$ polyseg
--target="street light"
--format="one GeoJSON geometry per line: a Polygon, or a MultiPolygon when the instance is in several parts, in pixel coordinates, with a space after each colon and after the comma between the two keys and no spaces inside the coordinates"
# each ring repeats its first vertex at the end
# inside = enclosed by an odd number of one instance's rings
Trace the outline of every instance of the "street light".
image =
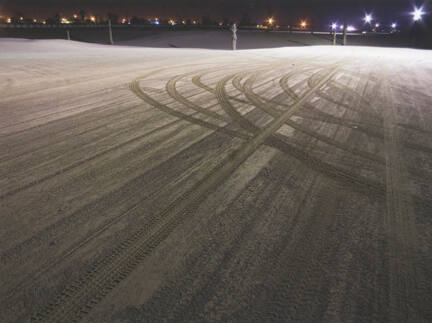
{"type": "Polygon", "coordinates": [[[336,24],[338,23],[332,23],[331,27],[333,31],[334,30],[337,30],[338,25],[336,24]]]}
{"type": "Polygon", "coordinates": [[[413,19],[416,22],[422,20],[422,16],[426,14],[425,13],[423,7],[418,8],[416,7],[415,6],[414,11],[413,13],[412,11],[413,19]]]}
{"type": "Polygon", "coordinates": [[[371,23],[373,18],[371,14],[366,14],[364,18],[365,23],[369,24],[371,23]]]}
{"type": "Polygon", "coordinates": [[[392,23],[391,27],[392,29],[396,29],[397,27],[397,23],[392,23]]]}

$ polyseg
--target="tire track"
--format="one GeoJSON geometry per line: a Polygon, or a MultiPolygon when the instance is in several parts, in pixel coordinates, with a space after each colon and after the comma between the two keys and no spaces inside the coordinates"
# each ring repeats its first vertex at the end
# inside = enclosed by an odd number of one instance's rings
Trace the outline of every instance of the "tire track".
{"type": "Polygon", "coordinates": [[[217,120],[229,123],[231,119],[223,115],[220,115],[217,113],[204,108],[185,98],[179,93],[176,87],[178,81],[187,76],[187,74],[182,74],[170,79],[166,85],[166,90],[169,95],[174,99],[181,103],[185,106],[197,112],[201,113],[210,117],[217,120]]]}
{"type": "MultiPolygon", "coordinates": [[[[49,322],[61,322],[78,320],[84,315],[113,288],[130,274],[141,261],[154,249],[173,231],[188,218],[193,217],[194,210],[206,199],[209,194],[221,184],[270,137],[282,126],[285,120],[291,116],[293,111],[297,110],[319,87],[324,86],[336,72],[336,69],[318,84],[316,88],[312,89],[307,93],[288,111],[278,119],[274,120],[252,139],[248,141],[236,151],[226,158],[191,189],[168,206],[157,218],[154,222],[142,227],[134,234],[115,249],[112,254],[99,263],[88,273],[64,292],[53,305],[38,313],[35,318],[49,322]]],[[[133,87],[134,91],[138,91],[137,85],[140,80],[136,80],[133,87]]],[[[140,97],[145,97],[142,91],[140,97]]]]}
{"type": "MultiPolygon", "coordinates": [[[[1,127],[0,128],[0,132],[2,132],[6,129],[15,127],[21,125],[31,123],[36,121],[41,120],[61,114],[66,114],[70,112],[76,111],[78,107],[78,109],[84,109],[83,112],[90,112],[95,109],[101,109],[95,106],[95,104],[103,104],[103,108],[106,108],[105,102],[103,97],[99,102],[86,103],[82,105],[74,106],[70,107],[70,108],[59,111],[53,112],[40,116],[11,124],[1,127]],[[85,108],[90,107],[89,110],[85,108]]],[[[117,97],[114,103],[120,103],[120,104],[130,101],[126,98],[128,98],[128,94],[124,94],[123,96],[117,97]],[[117,100],[120,102],[116,102],[117,100]]],[[[10,133],[3,134],[2,137],[7,137],[35,127],[31,127],[25,129],[10,133]]],[[[58,120],[63,118],[59,118],[52,121],[58,120]]],[[[68,116],[64,117],[67,118],[68,116]]]]}
{"type": "MultiPolygon", "coordinates": [[[[407,194],[409,182],[398,145],[397,125],[397,120],[392,91],[388,81],[384,81],[383,87],[384,95],[384,107],[385,153],[387,162],[386,175],[386,191],[387,211],[385,218],[388,230],[389,259],[391,271],[389,275],[390,283],[390,320],[394,321],[419,322],[424,320],[422,310],[430,305],[431,297],[426,300],[419,298],[419,291],[423,289],[422,286],[427,286],[427,278],[422,276],[414,263],[411,251],[418,249],[418,235],[413,217],[415,213],[413,209],[413,196],[407,194]]],[[[425,289],[423,295],[430,295],[425,289]]]]}
{"type": "MultiPolygon", "coordinates": [[[[43,177],[35,179],[30,181],[26,184],[18,187],[14,189],[8,191],[0,195],[0,201],[5,199],[27,189],[31,188],[31,187],[45,182],[57,176],[65,173],[77,168],[78,167],[102,157],[112,152],[120,149],[126,146],[137,142],[148,136],[153,134],[158,131],[163,129],[168,125],[165,125],[153,130],[145,133],[139,136],[129,139],[124,142],[115,145],[107,149],[85,158],[79,160],[67,166],[57,170],[43,177]]],[[[119,135],[123,133],[130,132],[130,129],[127,129],[121,132],[115,134],[119,135]]],[[[167,124],[170,125],[175,124],[172,122],[167,124]]]]}
{"type": "MultiPolygon", "coordinates": [[[[52,261],[45,264],[38,270],[29,274],[18,284],[13,287],[6,293],[1,302],[5,308],[9,308],[18,295],[22,294],[29,290],[41,277],[51,269],[63,262],[77,251],[98,237],[105,232],[112,226],[118,223],[132,213],[136,211],[143,200],[134,201],[133,196],[129,196],[123,204],[133,204],[122,213],[106,221],[94,230],[82,240],[66,249],[62,254],[58,256],[52,261]]],[[[55,223],[41,233],[51,240],[53,231],[58,235],[75,222],[80,221],[79,217],[89,215],[94,201],[89,204],[83,207],[66,218],[62,218],[61,223],[55,223]]],[[[121,192],[129,187],[131,182],[136,183],[152,174],[156,167],[166,163],[184,154],[184,151],[194,145],[201,145],[209,136],[204,137],[181,150],[160,163],[153,165],[142,174],[129,181],[110,195],[110,200],[114,199],[118,199],[118,196],[125,196],[121,192]]],[[[170,181],[168,186],[172,186],[176,185],[186,177],[195,172],[201,166],[199,164],[191,168],[187,168],[182,177],[171,182],[170,181]]],[[[167,185],[158,185],[158,188],[145,196],[146,200],[151,199],[159,195],[166,189],[167,185]]],[[[25,242],[27,247],[40,243],[41,232],[35,237],[39,240],[31,239],[25,242]]],[[[16,257],[20,250],[15,247],[11,254],[16,257]]],[[[97,204],[104,199],[102,198],[94,202],[97,204]]],[[[25,246],[19,245],[20,249],[26,248],[25,246]]]]}
{"type": "MultiPolygon", "coordinates": [[[[299,160],[312,169],[327,176],[345,184],[353,188],[354,189],[366,194],[370,191],[376,192],[380,196],[384,195],[385,190],[384,186],[380,183],[348,172],[345,170],[322,161],[299,149],[292,145],[292,143],[288,142],[286,137],[279,134],[277,134],[275,139],[273,138],[266,140],[266,144],[283,152],[289,154],[293,157],[299,160]]],[[[228,110],[231,115],[235,118],[241,118],[243,126],[251,133],[256,133],[260,129],[242,116],[232,107],[232,106],[228,110]]],[[[230,97],[227,94],[226,97],[230,97]]],[[[229,101],[226,103],[230,104],[229,101]]]]}
{"type": "MultiPolygon", "coordinates": [[[[369,194],[372,192],[376,193],[381,197],[385,192],[384,186],[379,182],[360,176],[351,173],[341,168],[334,166],[315,157],[290,144],[285,136],[278,134],[276,134],[267,138],[266,143],[272,147],[286,153],[299,160],[312,169],[327,176],[343,183],[363,193],[369,194]]],[[[234,119],[245,129],[255,134],[259,131],[259,128],[251,122],[240,115],[231,104],[225,94],[225,86],[228,81],[236,76],[235,74],[226,77],[218,84],[217,89],[218,97],[223,108],[234,119]]],[[[295,114],[299,110],[294,110],[291,116],[295,114]]]]}
{"type": "MultiPolygon", "coordinates": [[[[378,163],[382,165],[385,165],[385,160],[377,155],[348,146],[330,138],[326,136],[322,135],[299,124],[291,120],[287,120],[286,125],[287,125],[299,131],[312,137],[329,145],[350,153],[378,163]]],[[[252,104],[261,109],[275,118],[279,116],[282,112],[271,105],[268,104],[268,100],[260,97],[254,93],[252,87],[256,79],[255,80],[256,75],[248,79],[245,83],[244,87],[242,87],[242,91],[246,96],[252,103],[252,104]]],[[[286,84],[282,88],[289,88],[286,84]]],[[[314,82],[308,85],[316,84],[316,82],[314,82]]],[[[317,75],[319,75],[320,71],[317,75]]]]}

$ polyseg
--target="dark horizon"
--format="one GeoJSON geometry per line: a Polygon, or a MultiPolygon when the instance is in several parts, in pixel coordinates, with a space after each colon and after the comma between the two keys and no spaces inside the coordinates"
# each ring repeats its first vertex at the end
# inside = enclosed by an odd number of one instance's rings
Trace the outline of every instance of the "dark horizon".
{"type": "Polygon", "coordinates": [[[165,19],[172,18],[176,19],[185,18],[198,19],[207,15],[214,20],[221,20],[225,17],[231,21],[239,21],[245,13],[250,17],[251,22],[262,23],[267,17],[273,16],[280,25],[294,24],[303,19],[307,19],[311,24],[319,26],[346,19],[351,23],[359,25],[365,12],[371,13],[383,24],[397,21],[406,25],[411,18],[410,13],[415,5],[419,6],[424,5],[429,8],[431,1],[413,3],[405,0],[344,0],[303,0],[299,5],[299,1],[281,0],[240,0],[235,2],[227,0],[210,1],[206,0],[162,0],[156,1],[143,0],[139,1],[135,0],[90,0],[86,1],[78,0],[48,0],[38,1],[38,5],[34,5],[34,0],[2,0],[0,7],[0,15],[6,15],[11,16],[19,12],[30,18],[44,19],[53,16],[58,13],[63,16],[70,16],[82,9],[86,11],[87,15],[95,15],[105,18],[108,12],[116,13],[121,17],[129,18],[136,16],[145,18],[158,17],[165,19]]]}

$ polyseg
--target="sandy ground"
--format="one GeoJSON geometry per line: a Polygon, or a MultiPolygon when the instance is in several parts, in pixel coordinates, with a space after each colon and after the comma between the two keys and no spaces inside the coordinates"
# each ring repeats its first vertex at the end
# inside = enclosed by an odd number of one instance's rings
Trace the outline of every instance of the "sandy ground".
{"type": "Polygon", "coordinates": [[[94,45],[63,41],[33,41],[2,39],[0,45],[0,322],[25,322],[31,319],[54,322],[82,321],[87,322],[213,321],[372,322],[424,322],[432,320],[432,93],[432,51],[354,47],[312,47],[269,49],[232,52],[189,49],[156,49],[94,45]]]}

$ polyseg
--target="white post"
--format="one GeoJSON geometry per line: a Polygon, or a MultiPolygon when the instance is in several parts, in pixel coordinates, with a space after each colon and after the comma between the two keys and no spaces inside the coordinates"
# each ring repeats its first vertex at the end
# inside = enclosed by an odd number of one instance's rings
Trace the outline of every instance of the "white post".
{"type": "Polygon", "coordinates": [[[67,40],[71,41],[69,40],[71,40],[69,28],[67,31],[67,40]]]}
{"type": "Polygon", "coordinates": [[[334,31],[333,36],[334,34],[333,41],[333,45],[336,46],[337,42],[337,31],[334,31]]]}
{"type": "Polygon", "coordinates": [[[231,29],[232,33],[232,47],[234,51],[237,49],[237,27],[235,23],[234,23],[231,29]]]}
{"type": "Polygon", "coordinates": [[[114,44],[113,40],[112,29],[111,20],[108,21],[109,29],[109,34],[110,44],[112,45],[114,44]]]}

